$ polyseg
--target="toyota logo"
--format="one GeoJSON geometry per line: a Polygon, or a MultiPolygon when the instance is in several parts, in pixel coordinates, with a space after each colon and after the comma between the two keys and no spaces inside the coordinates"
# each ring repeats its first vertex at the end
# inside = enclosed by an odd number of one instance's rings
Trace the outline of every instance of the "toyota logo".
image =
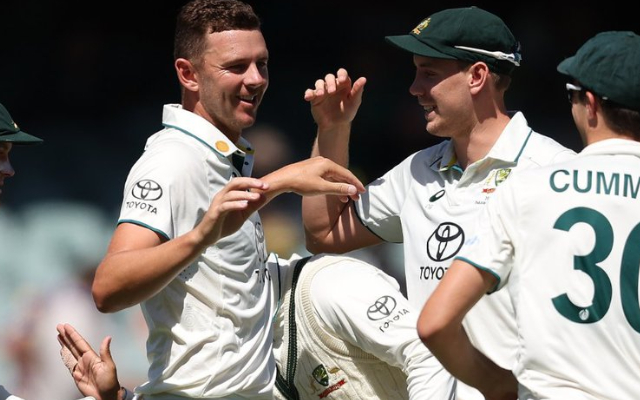
{"type": "Polygon", "coordinates": [[[464,242],[464,232],[460,226],[453,223],[447,222],[439,225],[429,238],[427,241],[427,253],[430,258],[435,261],[443,261],[451,258],[456,255],[461,248],[464,242]]]}
{"type": "Polygon", "coordinates": [[[367,311],[367,315],[369,319],[375,321],[383,319],[389,317],[393,311],[396,307],[397,303],[393,297],[385,295],[376,300],[374,304],[369,307],[367,311]]]}
{"type": "Polygon", "coordinates": [[[163,193],[162,189],[159,184],[152,180],[144,179],[146,180],[141,180],[135,183],[133,187],[131,192],[134,197],[138,199],[143,200],[150,201],[157,200],[161,197],[163,193]]]}
{"type": "Polygon", "coordinates": [[[254,227],[255,231],[255,243],[259,261],[261,262],[265,262],[267,258],[267,252],[265,242],[265,236],[263,228],[261,222],[256,222],[254,227]]]}

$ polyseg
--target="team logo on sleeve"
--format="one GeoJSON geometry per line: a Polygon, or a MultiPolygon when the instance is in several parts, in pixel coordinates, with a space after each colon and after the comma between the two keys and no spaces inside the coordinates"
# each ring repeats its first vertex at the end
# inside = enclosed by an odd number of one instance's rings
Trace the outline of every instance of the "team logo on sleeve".
{"type": "Polygon", "coordinates": [[[367,310],[367,316],[371,321],[375,321],[379,330],[384,333],[396,325],[394,324],[401,319],[405,315],[410,312],[405,308],[397,308],[398,302],[393,296],[385,295],[376,300],[367,310]]]}
{"type": "Polygon", "coordinates": [[[148,179],[144,179],[135,183],[131,191],[132,196],[139,200],[150,201],[158,200],[162,197],[163,191],[160,185],[154,181],[148,179]]]}
{"type": "Polygon", "coordinates": [[[393,297],[389,296],[383,296],[376,300],[374,304],[369,307],[367,311],[367,315],[370,320],[377,321],[390,316],[396,307],[397,303],[393,297]]]}

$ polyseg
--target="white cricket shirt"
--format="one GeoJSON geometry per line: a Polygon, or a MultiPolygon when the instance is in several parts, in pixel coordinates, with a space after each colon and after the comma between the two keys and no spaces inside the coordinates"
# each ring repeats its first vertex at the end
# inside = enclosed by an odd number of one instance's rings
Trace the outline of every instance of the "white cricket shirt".
{"type": "MultiPolygon", "coordinates": [[[[480,211],[493,196],[496,188],[508,178],[512,172],[548,164],[574,157],[575,153],[550,138],[534,132],[521,112],[516,112],[486,157],[472,164],[463,172],[459,166],[450,140],[414,153],[384,175],[368,185],[367,190],[355,204],[357,213],[363,224],[385,241],[397,243],[403,242],[407,296],[413,307],[420,310],[443,276],[454,258],[471,235],[480,211]]],[[[469,336],[478,347],[500,365],[508,368],[514,363],[515,329],[509,297],[505,294],[481,300],[468,315],[465,322],[469,336]]]]}
{"type": "Polygon", "coordinates": [[[283,301],[288,303],[279,311],[275,329],[277,362],[285,371],[289,364],[288,351],[295,333],[297,352],[295,383],[302,399],[407,399],[451,399],[454,395],[454,379],[420,341],[416,329],[418,313],[401,293],[396,280],[371,264],[349,257],[323,254],[314,256],[305,264],[300,273],[295,294],[295,310],[297,329],[293,334],[289,321],[292,298],[291,291],[292,274],[299,258],[296,254],[288,260],[269,258],[280,271],[283,301]]]}
{"type": "Polygon", "coordinates": [[[518,362],[514,372],[521,385],[520,399],[594,400],[599,399],[636,400],[640,397],[640,330],[639,281],[640,257],[640,143],[621,139],[610,139],[587,146],[574,160],[518,174],[508,181],[486,208],[481,223],[461,258],[500,277],[499,288],[506,288],[495,293],[508,292],[513,301],[519,330],[518,362]]]}
{"type": "MultiPolygon", "coordinates": [[[[147,352],[150,365],[147,382],[136,388],[136,393],[143,393],[145,399],[162,399],[177,395],[196,398],[271,399],[275,372],[275,363],[272,353],[272,331],[270,318],[276,308],[266,264],[265,238],[259,216],[255,212],[236,233],[222,239],[208,249],[155,296],[140,304],[149,329],[147,352]]],[[[253,149],[242,138],[237,146],[205,119],[174,104],[164,105],[163,116],[164,128],[149,138],[143,154],[132,168],[126,181],[119,223],[132,223],[146,227],[170,240],[194,229],[208,208],[215,194],[233,177],[250,175],[253,162],[253,149]]]]}

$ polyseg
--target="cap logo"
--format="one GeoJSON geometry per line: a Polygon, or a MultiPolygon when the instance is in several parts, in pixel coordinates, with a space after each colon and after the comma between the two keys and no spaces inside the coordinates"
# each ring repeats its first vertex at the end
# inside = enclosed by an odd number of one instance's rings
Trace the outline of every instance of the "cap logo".
{"type": "Polygon", "coordinates": [[[13,121],[12,122],[12,123],[15,129],[18,130],[19,130],[19,128],[17,124],[13,121]]]}
{"type": "Polygon", "coordinates": [[[431,18],[429,17],[418,24],[412,31],[413,34],[418,35],[429,25],[431,18]]]}

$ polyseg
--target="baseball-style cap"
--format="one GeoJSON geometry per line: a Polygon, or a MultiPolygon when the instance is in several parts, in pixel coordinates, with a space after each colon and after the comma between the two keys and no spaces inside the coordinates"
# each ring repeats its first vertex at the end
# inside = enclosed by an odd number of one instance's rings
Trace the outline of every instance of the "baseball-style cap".
{"type": "Polygon", "coordinates": [[[408,35],[388,36],[384,37],[388,42],[402,49],[421,56],[445,59],[454,59],[472,62],[482,61],[486,63],[492,72],[510,74],[521,62],[520,45],[504,22],[496,15],[475,6],[463,8],[451,8],[435,13],[423,20],[408,35]]]}
{"type": "Polygon", "coordinates": [[[32,145],[42,143],[43,140],[20,130],[17,124],[13,120],[6,108],[0,103],[0,142],[9,142],[18,145],[32,145]]]}
{"type": "Polygon", "coordinates": [[[583,44],[574,56],[567,58],[557,66],[557,70],[561,73],[579,81],[581,85],[598,95],[630,109],[640,111],[640,36],[630,31],[609,31],[599,33],[583,44]]]}

